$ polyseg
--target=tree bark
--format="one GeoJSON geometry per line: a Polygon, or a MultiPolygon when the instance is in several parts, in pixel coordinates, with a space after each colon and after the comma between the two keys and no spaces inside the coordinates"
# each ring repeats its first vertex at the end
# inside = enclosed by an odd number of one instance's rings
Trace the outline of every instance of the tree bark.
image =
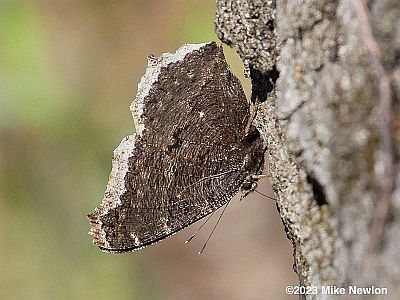
{"type": "MultiPolygon", "coordinates": [[[[384,287],[388,288],[388,295],[375,295],[371,299],[397,299],[400,292],[400,181],[399,173],[400,125],[398,106],[400,91],[400,5],[399,0],[306,1],[239,0],[217,0],[216,31],[221,40],[234,48],[249,67],[253,85],[252,98],[258,108],[255,122],[268,147],[269,175],[277,197],[277,207],[289,238],[294,247],[294,267],[301,285],[333,285],[346,288],[350,285],[384,287]]],[[[316,295],[306,295],[305,299],[328,299],[333,298],[320,292],[316,295]]]]}

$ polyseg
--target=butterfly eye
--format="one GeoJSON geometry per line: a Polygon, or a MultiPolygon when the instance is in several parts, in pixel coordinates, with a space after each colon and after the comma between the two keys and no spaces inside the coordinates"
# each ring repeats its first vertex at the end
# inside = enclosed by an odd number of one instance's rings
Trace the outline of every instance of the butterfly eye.
{"type": "Polygon", "coordinates": [[[242,185],[242,190],[250,190],[252,187],[252,183],[246,180],[245,180],[242,185]]]}

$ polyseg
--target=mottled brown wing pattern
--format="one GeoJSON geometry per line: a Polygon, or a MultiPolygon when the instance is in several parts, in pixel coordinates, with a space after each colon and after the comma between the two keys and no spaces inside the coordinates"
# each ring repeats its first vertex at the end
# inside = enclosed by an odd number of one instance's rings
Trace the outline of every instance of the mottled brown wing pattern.
{"type": "Polygon", "coordinates": [[[263,144],[258,134],[251,139],[246,138],[248,123],[250,117],[248,104],[239,81],[229,70],[222,51],[215,43],[208,43],[184,55],[182,59],[161,66],[156,80],[142,98],[137,98],[132,109],[139,132],[125,139],[115,151],[111,176],[121,177],[117,180],[110,180],[103,202],[89,218],[92,226],[91,232],[95,242],[103,251],[112,252],[134,251],[167,237],[209,214],[228,202],[239,190],[247,175],[258,174],[262,169],[264,153],[263,144]]]}

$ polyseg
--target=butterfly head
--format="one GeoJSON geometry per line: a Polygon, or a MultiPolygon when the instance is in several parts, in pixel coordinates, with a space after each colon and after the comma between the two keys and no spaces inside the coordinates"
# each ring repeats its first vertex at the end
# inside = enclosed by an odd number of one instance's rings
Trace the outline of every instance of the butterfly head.
{"type": "Polygon", "coordinates": [[[254,191],[257,187],[258,181],[258,176],[250,175],[248,175],[243,182],[241,188],[243,195],[243,197],[247,196],[250,192],[254,191]]]}

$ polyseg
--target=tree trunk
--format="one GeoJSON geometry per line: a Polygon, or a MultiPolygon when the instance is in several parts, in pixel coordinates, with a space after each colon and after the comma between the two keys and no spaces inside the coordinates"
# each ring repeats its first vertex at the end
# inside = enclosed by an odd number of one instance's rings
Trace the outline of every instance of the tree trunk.
{"type": "MultiPolygon", "coordinates": [[[[294,249],[294,268],[298,275],[300,284],[307,286],[322,286],[333,285],[345,288],[348,296],[349,286],[387,288],[388,295],[376,295],[369,299],[397,299],[400,292],[400,184],[398,167],[400,143],[400,118],[398,110],[398,97],[400,93],[400,4],[399,0],[349,1],[307,0],[303,1],[243,0],[217,0],[216,31],[221,40],[234,48],[249,67],[253,86],[252,99],[258,106],[256,123],[268,147],[269,175],[277,197],[277,207],[294,249]]],[[[320,289],[317,295],[306,295],[305,299],[331,299],[330,295],[323,295],[320,289]]]]}

